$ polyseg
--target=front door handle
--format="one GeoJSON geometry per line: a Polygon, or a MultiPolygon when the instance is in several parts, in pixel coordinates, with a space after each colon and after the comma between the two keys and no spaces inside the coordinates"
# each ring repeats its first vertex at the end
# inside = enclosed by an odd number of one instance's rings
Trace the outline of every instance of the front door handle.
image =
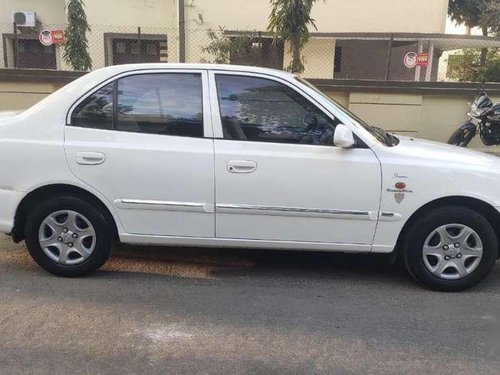
{"type": "Polygon", "coordinates": [[[98,152],[80,152],[76,153],[76,163],[82,165],[99,165],[103,163],[106,159],[106,158],[105,154],[98,152]]]}
{"type": "Polygon", "coordinates": [[[245,160],[229,160],[227,163],[227,168],[228,172],[233,173],[250,173],[254,172],[257,168],[257,164],[255,161],[245,160]]]}

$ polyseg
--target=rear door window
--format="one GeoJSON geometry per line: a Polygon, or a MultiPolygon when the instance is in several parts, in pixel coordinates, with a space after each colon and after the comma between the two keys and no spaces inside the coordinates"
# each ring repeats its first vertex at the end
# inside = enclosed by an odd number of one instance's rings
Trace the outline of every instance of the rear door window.
{"type": "Polygon", "coordinates": [[[72,114],[71,121],[72,126],[99,129],[112,129],[113,125],[113,83],[111,83],[101,88],[81,102],[74,110],[72,114]]]}
{"type": "Polygon", "coordinates": [[[146,74],[129,76],[119,79],[117,83],[117,104],[115,124],[115,130],[122,131],[166,135],[194,137],[203,137],[202,79],[200,74],[184,73],[162,73],[160,74],[146,74]]]}
{"type": "Polygon", "coordinates": [[[163,135],[194,137],[204,137],[203,118],[202,80],[200,73],[153,73],[151,74],[140,74],[123,77],[101,88],[83,100],[74,110],[71,117],[71,126],[100,129],[163,135]]]}

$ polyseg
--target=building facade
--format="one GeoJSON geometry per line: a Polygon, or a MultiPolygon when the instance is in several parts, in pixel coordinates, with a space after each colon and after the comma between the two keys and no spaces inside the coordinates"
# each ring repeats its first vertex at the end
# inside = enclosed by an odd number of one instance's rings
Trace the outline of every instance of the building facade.
{"type": "MultiPolygon", "coordinates": [[[[214,62],[222,58],[209,49],[215,41],[233,43],[241,47],[222,57],[229,63],[250,63],[284,69],[290,62],[289,46],[279,41],[273,41],[272,35],[266,32],[270,10],[269,0],[86,0],[86,15],[92,31],[87,34],[93,69],[114,64],[141,62],[214,62]]],[[[445,33],[448,0],[349,0],[328,0],[314,4],[312,13],[317,29],[311,28],[312,37],[303,50],[305,70],[303,75],[308,78],[424,80],[434,75],[418,71],[403,67],[403,57],[408,51],[431,49],[431,43],[422,42],[423,35],[436,35],[445,33]]],[[[64,29],[66,21],[65,0],[1,0],[0,5],[0,31],[2,35],[0,46],[0,67],[71,69],[62,59],[62,46],[45,47],[37,41],[40,30],[64,29]],[[35,27],[18,27],[14,33],[12,13],[18,11],[35,11],[37,23],[35,27]]],[[[431,60],[440,56],[433,47],[431,60]]]]}

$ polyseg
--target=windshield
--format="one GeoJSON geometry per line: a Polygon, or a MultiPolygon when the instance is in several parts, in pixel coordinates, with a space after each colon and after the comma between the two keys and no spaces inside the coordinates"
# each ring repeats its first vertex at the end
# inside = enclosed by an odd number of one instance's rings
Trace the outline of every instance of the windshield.
{"type": "Polygon", "coordinates": [[[380,142],[388,146],[394,146],[399,143],[399,139],[392,134],[387,132],[380,128],[369,125],[361,119],[356,115],[347,109],[336,102],[331,98],[316,87],[307,81],[299,77],[295,76],[295,79],[301,83],[307,86],[313,90],[324,98],[338,107],[341,107],[344,112],[348,114],[351,119],[353,120],[353,124],[366,130],[380,142]]]}
{"type": "Polygon", "coordinates": [[[478,109],[491,108],[493,105],[493,103],[486,94],[487,93],[484,93],[482,94],[476,98],[472,105],[472,108],[473,110],[478,109]]]}

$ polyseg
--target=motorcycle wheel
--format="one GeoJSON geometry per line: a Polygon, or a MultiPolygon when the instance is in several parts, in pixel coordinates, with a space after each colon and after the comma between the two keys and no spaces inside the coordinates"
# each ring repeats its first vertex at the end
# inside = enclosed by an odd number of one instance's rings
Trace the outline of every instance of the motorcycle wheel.
{"type": "Polygon", "coordinates": [[[452,135],[449,139],[447,143],[453,145],[455,145],[461,147],[467,147],[467,146],[474,137],[475,135],[475,131],[462,129],[457,129],[452,135]]]}

